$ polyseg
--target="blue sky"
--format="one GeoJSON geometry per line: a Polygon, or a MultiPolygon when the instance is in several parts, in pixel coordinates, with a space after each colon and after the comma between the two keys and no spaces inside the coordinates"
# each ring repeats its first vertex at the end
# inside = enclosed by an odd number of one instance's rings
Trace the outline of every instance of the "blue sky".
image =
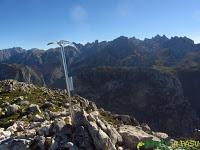
{"type": "Polygon", "coordinates": [[[62,39],[83,43],[90,42],[96,40],[111,40],[121,35],[130,37],[134,36],[140,39],[149,38],[158,34],[164,34],[169,37],[174,36],[186,36],[193,39],[196,43],[200,43],[200,0],[0,0],[0,49],[19,46],[27,49],[34,48],[39,48],[48,49],[46,42],[62,39]]]}

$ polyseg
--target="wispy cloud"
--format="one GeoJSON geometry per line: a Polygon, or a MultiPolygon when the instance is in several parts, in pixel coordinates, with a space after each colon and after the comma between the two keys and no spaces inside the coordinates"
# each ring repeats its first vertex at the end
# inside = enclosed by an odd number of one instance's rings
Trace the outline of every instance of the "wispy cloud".
{"type": "Polygon", "coordinates": [[[192,16],[194,20],[199,21],[200,21],[200,10],[197,10],[193,12],[192,16]]]}
{"type": "Polygon", "coordinates": [[[120,0],[117,5],[116,10],[119,16],[124,17],[125,17],[130,15],[133,8],[133,4],[132,4],[131,0],[120,0]]]}
{"type": "Polygon", "coordinates": [[[73,7],[70,12],[71,17],[73,21],[75,21],[77,23],[82,23],[86,21],[88,17],[88,14],[85,8],[79,5],[78,5],[74,7],[73,7]]]}
{"type": "Polygon", "coordinates": [[[86,39],[89,34],[90,36],[91,32],[91,27],[89,23],[89,18],[88,20],[89,15],[87,11],[84,7],[80,5],[77,5],[73,7],[70,10],[70,16],[74,24],[74,29],[73,27],[74,34],[78,34],[80,39],[86,39]],[[86,34],[81,34],[84,33],[86,34]]]}

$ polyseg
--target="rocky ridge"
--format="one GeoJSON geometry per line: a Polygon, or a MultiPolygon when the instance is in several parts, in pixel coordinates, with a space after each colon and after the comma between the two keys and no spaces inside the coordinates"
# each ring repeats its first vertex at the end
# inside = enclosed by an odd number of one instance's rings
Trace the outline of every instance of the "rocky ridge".
{"type": "Polygon", "coordinates": [[[170,139],[167,134],[158,132],[153,132],[147,124],[140,124],[135,118],[125,115],[113,114],[100,108],[99,110],[96,106],[95,103],[77,95],[76,95],[71,98],[73,109],[72,122],[72,126],[68,123],[67,119],[69,115],[69,97],[65,96],[65,92],[62,90],[50,89],[43,87],[38,87],[32,84],[28,84],[12,80],[7,80],[3,81],[0,81],[0,150],[24,150],[28,149],[35,150],[57,150],[61,149],[80,150],[129,150],[136,149],[137,144],[141,141],[147,139],[152,139],[158,141],[162,139],[168,140],[170,139]]]}
{"type": "MultiPolygon", "coordinates": [[[[196,44],[190,39],[186,37],[173,37],[169,39],[165,36],[158,35],[150,39],[139,40],[134,37],[130,38],[122,36],[110,41],[95,42],[84,44],[73,43],[78,47],[78,52],[68,47],[65,48],[65,52],[68,63],[70,76],[73,76],[76,93],[81,96],[94,101],[96,105],[112,112],[112,113],[125,114],[135,117],[141,122],[148,123],[152,130],[165,132],[172,136],[191,136],[194,129],[199,127],[200,123],[200,105],[199,101],[200,97],[200,44],[196,44]]],[[[54,48],[47,50],[34,49],[26,50],[20,48],[12,48],[10,49],[0,50],[0,80],[13,79],[37,85],[65,89],[63,68],[61,60],[60,48],[54,48]]]]}

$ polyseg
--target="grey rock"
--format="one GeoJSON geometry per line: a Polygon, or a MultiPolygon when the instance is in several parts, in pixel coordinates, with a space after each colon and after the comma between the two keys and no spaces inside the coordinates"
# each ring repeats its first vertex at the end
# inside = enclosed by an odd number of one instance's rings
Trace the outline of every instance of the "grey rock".
{"type": "Polygon", "coordinates": [[[32,142],[31,141],[30,149],[37,150],[45,150],[45,144],[44,146],[45,142],[45,137],[41,136],[36,136],[32,142]]]}
{"type": "Polygon", "coordinates": [[[169,138],[168,134],[161,132],[152,132],[154,136],[155,136],[161,139],[165,139],[169,138]]]}
{"type": "Polygon", "coordinates": [[[98,109],[95,103],[90,101],[89,104],[88,108],[89,107],[92,108],[90,109],[94,111],[98,110],[98,109]]]}
{"type": "Polygon", "coordinates": [[[127,145],[125,146],[132,149],[136,148],[137,143],[144,140],[151,139],[158,141],[160,141],[160,139],[143,131],[141,128],[133,126],[127,125],[123,125],[119,127],[119,134],[122,136],[124,144],[127,145]]]}
{"type": "Polygon", "coordinates": [[[131,125],[138,126],[139,124],[139,122],[134,118],[128,115],[123,115],[116,114],[112,115],[112,116],[120,121],[124,124],[127,125],[131,125]]]}
{"type": "Polygon", "coordinates": [[[9,83],[11,84],[5,84],[3,87],[3,92],[11,92],[13,89],[13,83],[9,83]]]}
{"type": "Polygon", "coordinates": [[[123,147],[118,147],[117,150],[123,150],[123,147]]]}
{"type": "Polygon", "coordinates": [[[52,143],[49,149],[50,150],[55,150],[59,149],[59,145],[58,141],[55,140],[55,136],[52,140],[52,143]]]}
{"type": "Polygon", "coordinates": [[[43,109],[47,109],[55,107],[54,106],[54,104],[50,102],[45,102],[42,106],[43,109]]]}
{"type": "Polygon", "coordinates": [[[38,105],[36,104],[31,104],[28,109],[27,108],[28,113],[33,113],[37,112],[41,113],[41,111],[38,105]]]}
{"type": "Polygon", "coordinates": [[[40,115],[37,114],[33,117],[33,121],[36,122],[43,122],[44,121],[44,117],[43,117],[40,115]]]}
{"type": "Polygon", "coordinates": [[[15,131],[16,132],[17,130],[17,132],[25,130],[24,129],[24,122],[22,121],[18,121],[16,122],[11,126],[6,129],[6,131],[10,131],[13,135],[15,131]]]}
{"type": "Polygon", "coordinates": [[[123,142],[122,136],[121,136],[113,126],[107,124],[107,132],[106,132],[110,138],[112,142],[114,145],[117,144],[122,144],[123,142]]]}
{"type": "Polygon", "coordinates": [[[30,140],[24,139],[9,139],[4,142],[0,144],[0,150],[27,150],[28,148],[28,146],[30,142],[30,140]]]}
{"type": "Polygon", "coordinates": [[[141,123],[142,130],[146,132],[151,134],[152,133],[151,128],[147,125],[149,124],[144,123],[142,125],[141,123]]]}
{"type": "Polygon", "coordinates": [[[11,132],[9,131],[4,131],[4,129],[2,128],[0,128],[0,140],[2,140],[11,136],[11,132]]]}
{"type": "Polygon", "coordinates": [[[53,122],[50,127],[49,132],[51,134],[59,133],[65,125],[66,124],[64,120],[57,120],[53,122]]]}
{"type": "Polygon", "coordinates": [[[60,112],[56,112],[48,111],[50,119],[54,119],[60,116],[60,112]]]}
{"type": "Polygon", "coordinates": [[[90,113],[87,117],[88,121],[96,121],[95,117],[91,114],[90,113]]]}
{"type": "Polygon", "coordinates": [[[92,140],[89,134],[87,129],[85,127],[81,126],[80,127],[76,127],[74,135],[74,141],[77,146],[81,148],[89,150],[93,150],[94,149],[92,144],[92,140]]]}
{"type": "Polygon", "coordinates": [[[16,97],[13,101],[15,101],[13,102],[18,104],[25,99],[24,98],[23,96],[22,96],[18,96],[20,97],[16,97]]]}
{"type": "Polygon", "coordinates": [[[18,110],[19,111],[20,108],[21,107],[15,104],[11,105],[10,105],[5,108],[5,114],[8,116],[15,114],[18,110]]]}
{"type": "Polygon", "coordinates": [[[107,132],[107,128],[105,124],[98,118],[96,121],[97,125],[105,132],[107,132]]]}
{"type": "Polygon", "coordinates": [[[39,127],[41,126],[41,122],[31,122],[29,126],[30,129],[34,128],[39,127]]]}
{"type": "Polygon", "coordinates": [[[65,148],[69,150],[79,150],[77,146],[73,143],[72,142],[68,142],[64,144],[63,148],[65,148]]]}
{"type": "Polygon", "coordinates": [[[107,150],[107,149],[112,150],[116,150],[116,149],[112,142],[111,141],[111,140],[105,132],[104,132],[99,128],[98,127],[96,123],[94,122],[89,122],[88,125],[88,129],[90,133],[90,135],[91,135],[94,142],[95,148],[98,150],[104,149],[107,150]]]}
{"type": "Polygon", "coordinates": [[[20,102],[19,105],[25,106],[30,104],[30,102],[28,101],[24,101],[24,100],[20,102]]]}
{"type": "Polygon", "coordinates": [[[46,136],[45,137],[49,135],[49,133],[50,125],[45,125],[47,126],[43,126],[36,131],[38,135],[42,136],[46,136]]]}

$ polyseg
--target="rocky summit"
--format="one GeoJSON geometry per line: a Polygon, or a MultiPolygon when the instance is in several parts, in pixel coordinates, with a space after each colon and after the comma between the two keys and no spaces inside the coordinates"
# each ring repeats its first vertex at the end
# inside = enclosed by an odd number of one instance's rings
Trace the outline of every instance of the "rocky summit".
{"type": "Polygon", "coordinates": [[[12,80],[0,81],[0,150],[63,150],[128,150],[137,149],[137,144],[141,141],[148,139],[152,139],[158,141],[165,139],[166,140],[171,140],[167,134],[158,132],[153,132],[147,124],[140,124],[135,118],[125,115],[113,114],[100,108],[96,107],[95,103],[77,95],[70,98],[65,95],[65,90],[50,89],[12,80]],[[72,116],[70,119],[70,99],[72,103],[72,116]]]}

